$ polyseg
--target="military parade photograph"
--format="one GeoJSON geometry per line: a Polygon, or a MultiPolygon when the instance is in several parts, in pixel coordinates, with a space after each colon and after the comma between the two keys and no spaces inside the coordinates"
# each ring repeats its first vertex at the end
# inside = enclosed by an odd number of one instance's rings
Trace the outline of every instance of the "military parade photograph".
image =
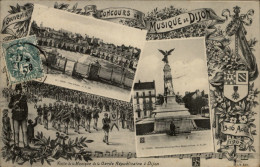
{"type": "Polygon", "coordinates": [[[213,150],[213,140],[210,122],[209,99],[208,95],[209,91],[207,68],[206,53],[204,43],[204,38],[193,38],[188,40],[182,39],[171,40],[149,41],[145,44],[139,64],[139,68],[143,71],[137,71],[137,75],[132,94],[135,118],[136,134],[136,145],[138,157],[175,154],[198,153],[206,152],[210,149],[213,150]]]}
{"type": "Polygon", "coordinates": [[[3,107],[2,126],[2,136],[7,146],[6,154],[11,154],[13,151],[20,152],[21,156],[17,164],[22,164],[27,161],[25,157],[34,154],[35,162],[40,158],[46,159],[47,163],[51,157],[57,159],[61,157],[68,159],[73,156],[83,157],[87,161],[92,153],[100,154],[104,152],[119,153],[123,151],[133,152],[135,148],[134,135],[134,120],[132,103],[117,100],[73,90],[66,88],[53,85],[40,83],[36,81],[29,81],[22,84],[17,84],[2,90],[3,97],[8,105],[3,107]],[[43,149],[46,149],[43,155],[39,155],[43,149]]]}
{"type": "Polygon", "coordinates": [[[36,5],[32,17],[29,33],[29,35],[35,35],[37,39],[38,44],[45,53],[45,55],[41,55],[45,73],[47,74],[46,82],[52,84],[82,91],[107,97],[126,101],[130,101],[130,93],[132,86],[142,47],[145,41],[146,30],[141,30],[95,19],[90,16],[87,18],[59,10],[36,5]],[[130,32],[132,36],[127,36],[130,32]]]}

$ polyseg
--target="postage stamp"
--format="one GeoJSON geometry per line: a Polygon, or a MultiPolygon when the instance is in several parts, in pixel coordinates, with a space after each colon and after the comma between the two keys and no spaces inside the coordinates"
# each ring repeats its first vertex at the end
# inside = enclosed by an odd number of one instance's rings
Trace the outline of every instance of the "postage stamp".
{"type": "Polygon", "coordinates": [[[34,36],[29,36],[29,37],[18,39],[10,42],[4,43],[2,44],[3,50],[3,54],[5,61],[7,69],[7,73],[9,80],[10,84],[20,83],[26,81],[43,77],[44,75],[42,64],[39,51],[37,47],[35,46],[37,42],[36,37],[34,36]]]}

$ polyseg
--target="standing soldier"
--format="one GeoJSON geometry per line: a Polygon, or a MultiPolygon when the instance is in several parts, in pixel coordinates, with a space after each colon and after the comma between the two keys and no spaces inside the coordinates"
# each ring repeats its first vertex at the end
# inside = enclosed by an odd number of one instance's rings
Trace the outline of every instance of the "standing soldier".
{"type": "Polygon", "coordinates": [[[61,120],[62,122],[61,118],[62,120],[62,115],[64,107],[62,102],[61,102],[58,109],[58,113],[56,117],[57,123],[57,129],[60,133],[61,131],[61,122],[62,124],[61,120]]]}
{"type": "Polygon", "coordinates": [[[74,116],[75,120],[75,133],[76,131],[79,135],[80,134],[79,130],[80,122],[80,109],[77,103],[76,102],[74,110],[75,112],[74,116]]]}
{"type": "Polygon", "coordinates": [[[43,111],[43,120],[44,128],[48,130],[48,108],[46,104],[44,102],[43,111]]]}
{"type": "Polygon", "coordinates": [[[38,121],[40,124],[41,126],[42,124],[42,120],[43,110],[40,104],[37,108],[37,111],[38,121]]]}
{"type": "Polygon", "coordinates": [[[123,106],[121,106],[120,109],[120,117],[122,128],[123,129],[125,129],[125,119],[126,117],[123,106]]]}
{"type": "Polygon", "coordinates": [[[74,119],[75,115],[75,112],[73,106],[73,104],[71,104],[69,109],[70,111],[70,127],[72,128],[76,127],[74,125],[75,121],[75,117],[74,119]]]}
{"type": "Polygon", "coordinates": [[[105,102],[105,111],[108,112],[109,112],[110,106],[109,101],[111,100],[106,99],[105,102]]]}
{"type": "Polygon", "coordinates": [[[103,109],[103,104],[101,96],[98,101],[98,105],[102,113],[103,109]]]}
{"type": "Polygon", "coordinates": [[[68,135],[68,128],[70,120],[70,113],[68,103],[66,103],[62,114],[62,121],[64,125],[64,131],[63,132],[68,135]]]}
{"type": "Polygon", "coordinates": [[[110,125],[109,127],[110,122],[110,119],[108,118],[108,114],[106,113],[105,112],[104,117],[102,120],[103,125],[102,129],[104,130],[104,135],[105,133],[103,140],[103,142],[107,144],[108,146],[109,144],[108,140],[109,134],[110,125]]]}
{"type": "Polygon", "coordinates": [[[56,122],[55,117],[57,113],[57,107],[58,109],[57,104],[58,103],[54,102],[54,105],[51,112],[52,112],[51,117],[52,127],[55,128],[56,124],[56,122]]]}
{"type": "Polygon", "coordinates": [[[84,105],[82,105],[82,108],[80,112],[81,116],[81,125],[84,129],[85,127],[85,114],[86,110],[84,105]]]}
{"type": "Polygon", "coordinates": [[[99,113],[100,111],[96,105],[94,108],[93,114],[94,124],[93,128],[97,131],[98,131],[97,125],[99,116],[99,113]]]}
{"type": "Polygon", "coordinates": [[[92,117],[92,111],[90,107],[91,106],[88,106],[86,112],[85,116],[86,118],[86,122],[85,131],[89,131],[87,132],[91,133],[90,128],[91,121],[92,117]]]}
{"type": "Polygon", "coordinates": [[[20,128],[22,129],[22,133],[24,145],[25,148],[30,148],[28,142],[27,131],[27,127],[28,109],[27,98],[23,93],[21,84],[17,84],[15,88],[16,93],[15,94],[11,96],[10,102],[8,106],[12,111],[13,130],[14,134],[14,143],[15,147],[19,147],[19,134],[20,128]]]}
{"type": "Polygon", "coordinates": [[[48,112],[49,110],[48,115],[48,121],[52,121],[51,120],[53,113],[53,108],[52,103],[49,103],[48,112]]]}

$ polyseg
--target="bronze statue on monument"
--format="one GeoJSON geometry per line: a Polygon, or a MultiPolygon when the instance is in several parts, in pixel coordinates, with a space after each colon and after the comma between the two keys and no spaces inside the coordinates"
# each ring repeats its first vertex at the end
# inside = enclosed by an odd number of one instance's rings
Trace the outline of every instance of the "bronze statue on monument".
{"type": "Polygon", "coordinates": [[[165,63],[163,71],[164,71],[164,93],[166,104],[168,100],[168,98],[167,96],[175,96],[175,93],[174,92],[172,79],[171,68],[169,64],[168,57],[173,52],[175,48],[173,48],[168,51],[164,51],[160,49],[158,49],[160,53],[162,53],[164,56],[165,57],[161,60],[165,63]]]}

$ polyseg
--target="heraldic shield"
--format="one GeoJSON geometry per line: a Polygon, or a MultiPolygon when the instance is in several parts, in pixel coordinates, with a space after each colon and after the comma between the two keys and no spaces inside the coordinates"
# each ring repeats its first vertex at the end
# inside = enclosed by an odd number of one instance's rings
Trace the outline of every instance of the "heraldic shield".
{"type": "Polygon", "coordinates": [[[247,96],[248,94],[248,71],[228,71],[224,72],[224,96],[230,100],[234,102],[237,102],[241,100],[247,96]]]}

